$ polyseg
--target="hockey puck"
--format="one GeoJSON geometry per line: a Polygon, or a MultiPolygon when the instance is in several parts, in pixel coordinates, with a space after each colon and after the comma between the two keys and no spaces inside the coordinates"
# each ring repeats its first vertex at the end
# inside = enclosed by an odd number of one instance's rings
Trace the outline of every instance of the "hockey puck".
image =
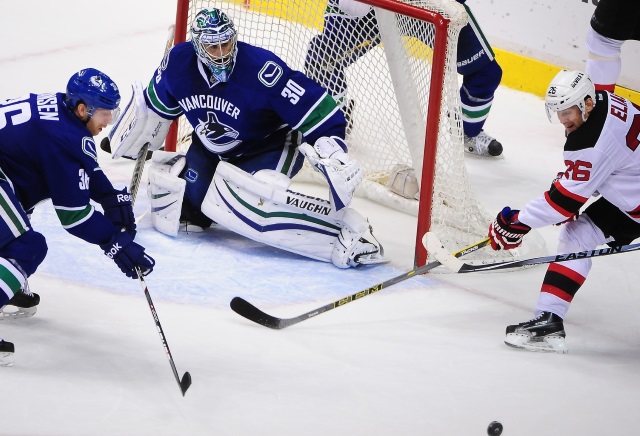
{"type": "Polygon", "coordinates": [[[501,435],[503,430],[503,426],[500,422],[496,421],[492,421],[489,425],[487,429],[487,434],[490,436],[497,436],[501,435]]]}

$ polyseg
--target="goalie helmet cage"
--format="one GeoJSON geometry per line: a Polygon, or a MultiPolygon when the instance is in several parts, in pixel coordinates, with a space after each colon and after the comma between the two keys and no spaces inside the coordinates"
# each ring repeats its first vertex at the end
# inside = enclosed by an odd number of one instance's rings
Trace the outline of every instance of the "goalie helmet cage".
{"type": "MultiPolygon", "coordinates": [[[[377,27],[352,25],[343,27],[342,34],[327,34],[328,43],[318,39],[323,29],[324,13],[336,13],[327,0],[234,0],[223,2],[211,0],[177,0],[174,44],[188,40],[188,29],[196,13],[205,8],[219,8],[231,17],[238,32],[239,40],[271,50],[296,70],[303,71],[327,88],[351,118],[347,135],[350,155],[360,162],[367,175],[355,193],[418,217],[415,248],[415,266],[426,264],[427,253],[421,241],[423,235],[430,230],[436,233],[447,250],[454,252],[485,237],[491,218],[481,206],[473,193],[466,173],[456,57],[458,34],[469,18],[465,8],[454,0],[361,0],[374,8],[377,27]],[[388,187],[394,168],[413,168],[420,188],[419,201],[393,193],[388,187]]],[[[192,129],[183,117],[173,124],[165,145],[166,150],[187,150],[192,129]]],[[[309,166],[293,180],[325,182],[309,166]]],[[[524,245],[534,248],[536,255],[545,243],[538,237],[537,243],[524,245]]],[[[498,252],[492,257],[511,258],[518,252],[498,252]]],[[[486,251],[473,257],[486,259],[493,255],[486,251]]]]}

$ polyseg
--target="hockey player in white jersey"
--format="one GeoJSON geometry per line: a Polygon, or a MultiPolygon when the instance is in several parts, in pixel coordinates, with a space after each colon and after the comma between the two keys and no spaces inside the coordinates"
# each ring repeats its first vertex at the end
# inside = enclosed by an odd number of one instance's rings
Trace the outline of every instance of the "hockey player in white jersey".
{"type": "Polygon", "coordinates": [[[345,118],[335,102],[325,89],[302,73],[291,69],[272,52],[237,40],[237,31],[231,19],[219,9],[205,9],[196,14],[191,27],[191,41],[178,44],[168,52],[145,90],[135,84],[133,99],[109,135],[115,156],[135,156],[144,143],[149,142],[152,150],[160,149],[171,121],[184,114],[194,129],[186,156],[155,151],[148,178],[152,220],[156,229],[166,234],[177,235],[181,223],[191,229],[208,227],[214,222],[251,239],[308,257],[333,263],[340,268],[384,262],[382,248],[372,235],[368,221],[349,206],[355,189],[364,176],[360,165],[349,157],[344,139],[346,124],[345,118]],[[300,169],[305,158],[326,178],[329,185],[329,200],[314,198],[289,190],[291,179],[300,169]]]}
{"type": "MultiPolygon", "coordinates": [[[[523,237],[530,229],[555,224],[562,224],[558,248],[559,253],[591,250],[601,245],[626,245],[640,236],[640,151],[636,151],[640,143],[640,107],[626,99],[606,91],[596,91],[591,79],[584,72],[562,70],[556,75],[548,87],[545,106],[549,120],[562,123],[565,129],[564,163],[566,167],[553,182],[549,190],[529,202],[520,210],[503,209],[488,229],[493,250],[517,248],[522,242],[523,237]],[[599,197],[580,212],[581,208],[593,196],[599,197]]],[[[577,259],[567,262],[550,264],[543,281],[532,320],[506,327],[505,343],[510,346],[529,350],[565,353],[567,349],[563,320],[577,292],[584,283],[591,268],[591,259],[577,259]]]]}

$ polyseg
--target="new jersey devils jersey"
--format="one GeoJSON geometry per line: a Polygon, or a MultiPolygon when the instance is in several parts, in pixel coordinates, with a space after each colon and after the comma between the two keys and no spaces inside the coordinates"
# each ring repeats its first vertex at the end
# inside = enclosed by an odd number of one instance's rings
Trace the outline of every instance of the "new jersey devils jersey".
{"type": "Polygon", "coordinates": [[[599,90],[596,94],[596,105],[585,122],[577,129],[568,135],[564,149],[564,161],[566,168],[553,183],[550,189],[538,198],[531,201],[522,209],[519,215],[520,221],[534,228],[559,223],[574,215],[591,196],[599,194],[628,215],[637,222],[640,222],[640,151],[636,151],[640,144],[640,107],[620,96],[599,90]]]}

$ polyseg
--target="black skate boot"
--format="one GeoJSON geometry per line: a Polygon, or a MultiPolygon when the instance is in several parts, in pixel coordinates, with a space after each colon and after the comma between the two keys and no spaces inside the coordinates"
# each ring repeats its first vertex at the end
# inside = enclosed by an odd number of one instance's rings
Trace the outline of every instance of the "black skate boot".
{"type": "Polygon", "coordinates": [[[12,366],[14,362],[14,356],[15,348],[13,343],[2,340],[0,340],[0,366],[12,366]]]}
{"type": "Polygon", "coordinates": [[[20,290],[8,301],[6,305],[0,308],[0,320],[23,318],[32,316],[36,313],[40,298],[37,293],[33,293],[27,290],[20,290]]]}
{"type": "Polygon", "coordinates": [[[515,325],[511,325],[506,328],[506,333],[505,344],[511,347],[525,349],[531,351],[539,351],[561,353],[566,353],[568,350],[565,343],[565,332],[562,318],[555,314],[548,312],[542,312],[532,320],[515,325]]]}

